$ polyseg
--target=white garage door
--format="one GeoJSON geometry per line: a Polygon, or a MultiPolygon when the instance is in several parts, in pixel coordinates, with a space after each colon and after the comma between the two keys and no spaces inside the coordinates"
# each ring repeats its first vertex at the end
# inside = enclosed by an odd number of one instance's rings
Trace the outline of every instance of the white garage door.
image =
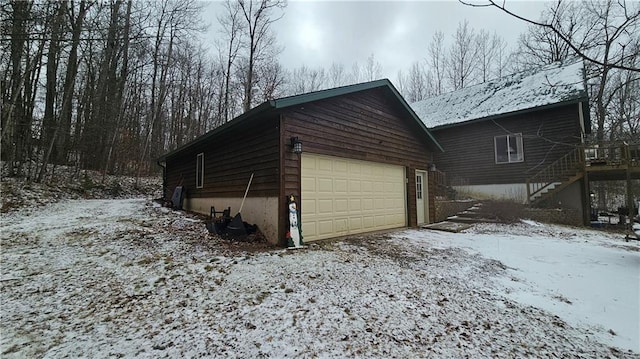
{"type": "Polygon", "coordinates": [[[301,218],[304,241],[310,241],[346,235],[406,226],[406,196],[404,167],[335,157],[302,153],[302,209],[301,218]]]}

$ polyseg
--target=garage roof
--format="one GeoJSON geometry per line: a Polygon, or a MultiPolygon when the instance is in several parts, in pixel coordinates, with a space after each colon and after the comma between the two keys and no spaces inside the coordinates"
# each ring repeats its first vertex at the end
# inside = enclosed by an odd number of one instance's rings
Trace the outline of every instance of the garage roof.
{"type": "Polygon", "coordinates": [[[159,160],[161,161],[197,144],[226,131],[248,119],[274,111],[289,107],[348,94],[376,88],[383,88],[389,92],[398,102],[407,113],[412,120],[421,128],[434,149],[443,152],[443,149],[414,111],[404,99],[393,85],[388,79],[383,79],[374,81],[345,86],[297,95],[266,101],[223,125],[212,130],[179,148],[163,155],[159,160]]]}

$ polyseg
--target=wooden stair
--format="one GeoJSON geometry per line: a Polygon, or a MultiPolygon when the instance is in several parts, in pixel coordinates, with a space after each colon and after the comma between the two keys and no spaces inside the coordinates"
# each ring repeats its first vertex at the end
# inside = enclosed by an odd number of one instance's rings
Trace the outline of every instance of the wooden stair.
{"type": "Polygon", "coordinates": [[[530,206],[534,206],[542,204],[567,187],[584,177],[584,150],[581,146],[576,148],[531,177],[527,181],[527,201],[530,206]]]}

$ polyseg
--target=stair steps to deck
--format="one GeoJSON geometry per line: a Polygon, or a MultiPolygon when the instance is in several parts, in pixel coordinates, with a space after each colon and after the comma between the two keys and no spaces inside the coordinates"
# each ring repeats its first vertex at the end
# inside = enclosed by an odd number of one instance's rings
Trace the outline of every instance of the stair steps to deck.
{"type": "Polygon", "coordinates": [[[572,184],[584,177],[584,172],[579,172],[574,175],[566,178],[561,181],[563,182],[555,182],[548,186],[548,187],[532,196],[530,200],[531,204],[536,204],[541,203],[548,199],[552,197],[567,187],[572,184]]]}
{"type": "Polygon", "coordinates": [[[527,181],[527,200],[530,205],[534,206],[542,203],[572,184],[584,177],[584,148],[578,147],[573,150],[554,162],[531,177],[527,181]]]}

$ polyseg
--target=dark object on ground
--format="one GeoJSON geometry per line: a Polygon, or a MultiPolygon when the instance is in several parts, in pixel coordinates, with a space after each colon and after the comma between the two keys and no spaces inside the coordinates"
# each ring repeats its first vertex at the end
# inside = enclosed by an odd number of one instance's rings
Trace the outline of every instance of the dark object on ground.
{"type": "Polygon", "coordinates": [[[226,230],[226,234],[238,240],[242,241],[246,239],[247,233],[239,211],[227,226],[226,230]]]}
{"type": "Polygon", "coordinates": [[[176,186],[171,200],[172,204],[172,208],[180,210],[182,209],[182,204],[184,196],[185,191],[183,186],[176,186]]]}
{"type": "Polygon", "coordinates": [[[206,222],[206,226],[209,232],[221,235],[225,233],[228,225],[231,221],[230,211],[230,207],[229,207],[221,212],[214,209],[216,208],[212,206],[210,209],[210,217],[206,222]]]}
{"type": "Polygon", "coordinates": [[[257,225],[253,225],[246,222],[241,221],[240,217],[237,215],[233,218],[229,216],[230,209],[221,212],[224,213],[218,217],[213,216],[205,221],[207,230],[211,233],[216,234],[226,239],[234,241],[254,242],[258,240],[262,237],[258,230],[257,225]]]}
{"type": "Polygon", "coordinates": [[[247,234],[248,234],[241,216],[241,212],[251,184],[254,174],[252,173],[247,186],[239,211],[227,226],[227,230],[226,231],[227,235],[244,242],[247,238],[247,234]]]}

